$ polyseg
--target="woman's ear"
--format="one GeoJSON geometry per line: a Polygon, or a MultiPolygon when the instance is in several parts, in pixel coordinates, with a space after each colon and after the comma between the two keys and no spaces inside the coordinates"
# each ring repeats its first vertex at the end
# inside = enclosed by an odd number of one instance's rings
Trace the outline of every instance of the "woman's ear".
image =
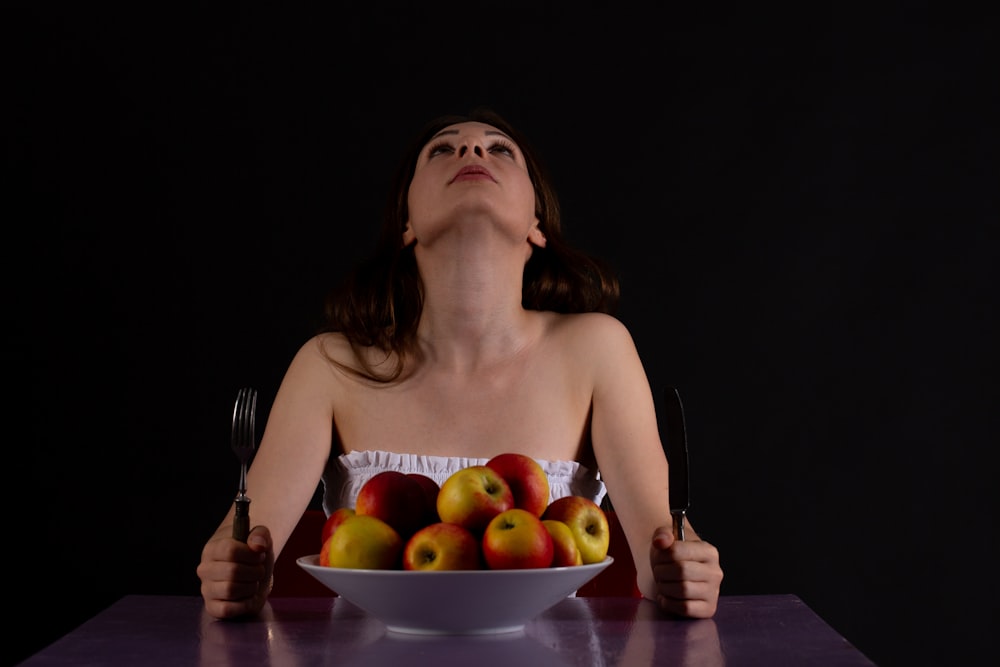
{"type": "Polygon", "coordinates": [[[403,246],[405,247],[410,245],[416,242],[416,237],[412,230],[409,220],[407,222],[404,229],[402,235],[403,246]]]}
{"type": "Polygon", "coordinates": [[[529,230],[528,237],[529,242],[537,247],[545,248],[547,240],[543,232],[539,229],[537,219],[535,225],[529,230]]]}

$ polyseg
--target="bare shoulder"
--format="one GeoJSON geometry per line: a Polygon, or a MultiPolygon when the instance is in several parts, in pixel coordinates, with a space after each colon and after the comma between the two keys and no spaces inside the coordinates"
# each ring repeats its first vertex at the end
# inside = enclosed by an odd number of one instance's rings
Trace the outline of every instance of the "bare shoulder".
{"type": "Polygon", "coordinates": [[[354,365],[354,356],[350,345],[344,336],[338,333],[325,333],[314,336],[303,343],[295,354],[289,367],[289,373],[296,376],[306,376],[329,375],[331,370],[335,369],[338,364],[350,366],[354,365]]]}
{"type": "Polygon", "coordinates": [[[305,406],[310,405],[324,414],[340,399],[350,392],[352,385],[342,367],[345,363],[348,367],[355,363],[351,346],[341,334],[325,333],[308,338],[299,348],[288,366],[276,399],[289,410],[296,413],[305,406]]]}
{"type": "Polygon", "coordinates": [[[306,341],[299,349],[295,356],[295,362],[313,363],[318,362],[328,366],[331,362],[353,368],[357,366],[355,350],[343,334],[336,332],[317,334],[306,341]]]}
{"type": "Polygon", "coordinates": [[[329,332],[316,335],[309,339],[300,347],[291,364],[292,371],[301,371],[317,379],[352,388],[370,372],[363,367],[361,359],[372,368],[380,369],[384,368],[389,369],[396,363],[393,354],[374,347],[354,347],[343,334],[338,332],[329,332]]]}
{"type": "Polygon", "coordinates": [[[314,336],[305,341],[299,348],[292,359],[292,366],[312,365],[319,362],[328,362],[332,359],[339,360],[346,358],[349,353],[350,348],[343,336],[335,333],[327,333],[314,336]]]}
{"type": "Polygon", "coordinates": [[[610,314],[596,313],[562,314],[551,314],[553,318],[551,329],[553,335],[561,344],[573,346],[577,352],[590,350],[610,353],[622,348],[629,350],[635,346],[630,332],[623,322],[610,314]]]}

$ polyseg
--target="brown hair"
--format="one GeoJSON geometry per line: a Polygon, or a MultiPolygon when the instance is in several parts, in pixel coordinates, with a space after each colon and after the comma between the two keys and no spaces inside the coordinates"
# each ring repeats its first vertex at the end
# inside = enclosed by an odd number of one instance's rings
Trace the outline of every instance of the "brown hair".
{"type": "Polygon", "coordinates": [[[417,352],[416,331],[423,305],[422,288],[412,247],[403,245],[403,233],[408,217],[408,192],[422,148],[437,132],[451,125],[473,121],[490,125],[509,135],[521,149],[535,193],[535,205],[540,229],[547,239],[545,248],[535,247],[525,266],[523,277],[522,304],[527,309],[565,313],[596,312],[613,313],[619,301],[619,280],[607,263],[571,247],[562,236],[559,202],[543,163],[529,141],[496,112],[486,108],[478,108],[466,115],[446,115],[430,120],[416,136],[403,156],[390,185],[390,193],[374,255],[363,261],[326,298],[325,320],[319,332],[341,332],[351,344],[361,369],[346,369],[378,382],[392,382],[400,376],[405,358],[417,352]],[[396,359],[389,369],[376,369],[361,349],[373,347],[396,359]]]}

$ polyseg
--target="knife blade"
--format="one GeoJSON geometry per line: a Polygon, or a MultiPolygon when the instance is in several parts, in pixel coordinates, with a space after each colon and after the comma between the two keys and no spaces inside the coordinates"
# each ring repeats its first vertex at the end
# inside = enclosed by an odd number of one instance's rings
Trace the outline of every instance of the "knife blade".
{"type": "Polygon", "coordinates": [[[669,472],[669,498],[670,512],[673,518],[675,539],[684,540],[684,520],[690,504],[689,471],[689,460],[684,413],[679,391],[673,387],[666,387],[666,433],[665,452],[668,460],[669,472]]]}

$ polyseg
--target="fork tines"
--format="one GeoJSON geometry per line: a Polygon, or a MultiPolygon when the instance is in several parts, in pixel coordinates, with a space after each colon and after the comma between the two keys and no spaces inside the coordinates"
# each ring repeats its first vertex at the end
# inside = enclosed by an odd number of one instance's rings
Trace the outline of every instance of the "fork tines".
{"type": "Polygon", "coordinates": [[[241,462],[240,493],[245,495],[246,475],[246,465],[255,448],[255,420],[257,396],[257,392],[254,388],[244,387],[239,390],[234,410],[232,426],[232,447],[241,462]]]}

